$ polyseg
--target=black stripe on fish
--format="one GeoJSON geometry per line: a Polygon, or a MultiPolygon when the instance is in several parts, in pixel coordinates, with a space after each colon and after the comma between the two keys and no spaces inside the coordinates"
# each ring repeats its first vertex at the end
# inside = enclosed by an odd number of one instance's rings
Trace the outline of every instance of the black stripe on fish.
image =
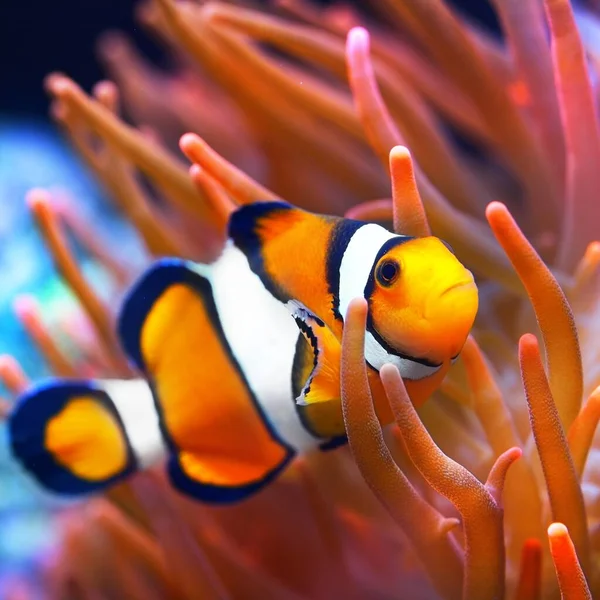
{"type": "Polygon", "coordinates": [[[257,230],[260,222],[264,217],[269,217],[278,212],[296,210],[293,206],[284,202],[273,201],[271,202],[258,202],[242,206],[231,214],[228,226],[228,235],[234,243],[245,255],[251,269],[261,280],[266,289],[276,298],[283,302],[287,302],[290,299],[271,277],[266,270],[264,265],[261,240],[257,230]]]}
{"type": "Polygon", "coordinates": [[[339,320],[343,320],[343,316],[339,311],[340,268],[344,254],[354,234],[363,226],[368,223],[349,219],[340,219],[334,226],[332,230],[327,248],[326,275],[328,290],[332,297],[332,308],[335,318],[339,320]]]}

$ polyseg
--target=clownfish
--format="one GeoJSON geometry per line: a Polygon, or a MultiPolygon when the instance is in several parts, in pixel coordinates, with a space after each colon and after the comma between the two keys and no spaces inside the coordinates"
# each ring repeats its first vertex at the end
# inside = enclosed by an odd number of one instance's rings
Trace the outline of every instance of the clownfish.
{"type": "Polygon", "coordinates": [[[435,237],[417,238],[394,234],[376,224],[310,213],[280,201],[245,205],[230,215],[229,238],[219,259],[207,265],[180,259],[160,259],[133,285],[121,309],[117,327],[122,346],[143,379],[96,381],[54,380],[29,390],[19,399],[7,422],[13,454],[38,481],[53,491],[65,494],[82,494],[100,490],[166,458],[170,480],[179,491],[208,502],[228,502],[243,499],[276,478],[298,452],[336,447],[345,440],[340,394],[340,358],[344,316],[352,298],[364,296],[369,308],[364,354],[378,416],[383,425],[393,420],[377,372],[386,363],[397,365],[414,405],[419,406],[433,393],[460,352],[474,321],[478,306],[478,292],[472,275],[460,262],[446,243],[435,237]]]}

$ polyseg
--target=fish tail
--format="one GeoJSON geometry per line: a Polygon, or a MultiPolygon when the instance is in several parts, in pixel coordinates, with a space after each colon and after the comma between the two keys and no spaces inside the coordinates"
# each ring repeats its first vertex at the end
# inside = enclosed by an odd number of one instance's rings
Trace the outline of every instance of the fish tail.
{"type": "Polygon", "coordinates": [[[153,406],[151,392],[147,384],[141,380],[124,381],[116,380],[63,380],[55,379],[32,387],[19,397],[7,420],[9,442],[13,456],[35,480],[48,490],[62,495],[77,496],[101,491],[154,462],[164,455],[164,447],[159,436],[156,416],[152,417],[153,406]]]}

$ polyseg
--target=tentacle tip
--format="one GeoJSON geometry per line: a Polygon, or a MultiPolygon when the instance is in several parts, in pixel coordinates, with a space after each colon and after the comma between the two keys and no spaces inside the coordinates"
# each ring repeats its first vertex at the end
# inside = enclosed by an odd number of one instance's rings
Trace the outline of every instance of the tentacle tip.
{"type": "Polygon", "coordinates": [[[548,527],[547,531],[549,538],[560,538],[569,537],[569,533],[567,527],[562,523],[558,522],[554,522],[548,527]]]}
{"type": "Polygon", "coordinates": [[[21,294],[16,297],[13,302],[13,309],[15,313],[20,320],[26,320],[36,313],[38,309],[38,304],[34,297],[28,294],[21,294]]]}
{"type": "Polygon", "coordinates": [[[408,160],[412,159],[410,151],[406,146],[400,145],[395,145],[390,151],[390,160],[408,160]]]}
{"type": "Polygon", "coordinates": [[[369,45],[370,41],[370,37],[368,32],[365,28],[360,26],[353,27],[348,33],[347,38],[348,49],[349,48],[365,51],[368,50],[369,45]]]}
{"type": "Polygon", "coordinates": [[[524,550],[531,552],[541,552],[542,546],[541,540],[537,538],[527,538],[524,543],[524,550]]]}
{"type": "Polygon", "coordinates": [[[501,202],[497,201],[491,201],[487,206],[485,211],[486,217],[489,220],[495,217],[498,217],[507,214],[508,212],[506,205],[501,202]]]}
{"type": "Polygon", "coordinates": [[[347,315],[353,312],[367,312],[368,306],[366,299],[363,297],[356,297],[351,300],[348,305],[347,311],[347,315]]]}
{"type": "Polygon", "coordinates": [[[510,459],[513,462],[519,459],[523,456],[523,450],[519,447],[515,446],[508,451],[510,459]]]}
{"type": "Polygon", "coordinates": [[[191,133],[186,133],[181,136],[179,142],[179,146],[183,153],[187,155],[193,148],[198,146],[198,145],[202,144],[202,140],[197,134],[191,133]]]}
{"type": "Polygon", "coordinates": [[[27,192],[25,196],[25,200],[29,208],[33,211],[46,208],[50,205],[51,201],[51,197],[49,192],[45,189],[41,188],[32,188],[27,192]]]}
{"type": "Polygon", "coordinates": [[[535,351],[539,349],[539,343],[537,338],[534,334],[530,333],[524,333],[519,340],[519,353],[527,352],[531,352],[535,351]]]}
{"type": "Polygon", "coordinates": [[[71,90],[73,89],[74,83],[71,79],[62,73],[58,72],[53,72],[46,76],[43,81],[44,89],[49,93],[56,96],[63,96],[71,90]]]}
{"type": "Polygon", "coordinates": [[[396,366],[391,363],[385,363],[381,368],[379,372],[381,380],[387,380],[391,377],[395,378],[399,376],[399,372],[396,366]]]}
{"type": "Polygon", "coordinates": [[[364,336],[364,331],[366,327],[367,316],[368,312],[368,305],[366,301],[363,297],[358,297],[351,300],[348,305],[344,318],[344,339],[350,330],[356,331],[362,330],[364,336]]]}
{"type": "Polygon", "coordinates": [[[522,456],[522,452],[521,448],[514,446],[503,453],[497,458],[489,474],[485,487],[500,508],[502,504],[502,497],[506,475],[510,467],[522,456]]]}
{"type": "Polygon", "coordinates": [[[450,533],[453,530],[460,526],[461,522],[458,518],[449,517],[451,518],[446,518],[441,522],[440,529],[441,533],[444,534],[450,533]]]}
{"type": "Polygon", "coordinates": [[[193,180],[197,180],[201,177],[204,172],[204,169],[199,165],[195,163],[196,164],[192,164],[189,168],[189,174],[192,179],[193,180]]]}
{"type": "Polygon", "coordinates": [[[0,354],[0,377],[8,373],[11,373],[19,369],[19,364],[13,356],[9,354],[0,354]]]}
{"type": "Polygon", "coordinates": [[[586,254],[596,255],[594,256],[600,255],[600,241],[595,240],[589,243],[586,249],[586,254]]]}
{"type": "Polygon", "coordinates": [[[103,80],[95,84],[93,88],[93,94],[97,99],[102,100],[114,101],[118,96],[118,89],[115,83],[109,80],[103,80]]]}

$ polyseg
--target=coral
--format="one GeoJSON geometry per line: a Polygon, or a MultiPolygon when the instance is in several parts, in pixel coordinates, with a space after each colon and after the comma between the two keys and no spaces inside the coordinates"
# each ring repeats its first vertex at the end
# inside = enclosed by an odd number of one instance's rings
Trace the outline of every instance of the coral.
{"type": "MultiPolygon", "coordinates": [[[[597,58],[580,37],[575,18],[596,19],[592,14],[575,14],[569,0],[494,0],[504,37],[500,41],[439,0],[381,0],[368,15],[344,5],[325,10],[305,0],[279,0],[271,10],[252,9],[252,3],[151,0],[140,6],[139,20],[177,55],[175,71],[164,73],[147,63],[120,34],[109,34],[100,45],[101,57],[115,83],[101,82],[89,96],[62,73],[47,78],[53,115],[144,243],[149,258],[168,255],[207,261],[220,251],[228,215],[236,205],[281,197],[304,208],[386,223],[401,233],[443,237],[476,276],[481,293],[480,314],[461,356],[434,397],[416,413],[393,366],[379,373],[397,423],[382,429],[375,415],[362,356],[366,303],[355,299],[347,314],[342,353],[342,400],[350,448],[299,458],[277,483],[240,505],[220,508],[197,505],[175,493],[159,472],[146,472],[91,501],[58,512],[60,539],[55,553],[41,561],[38,572],[48,598],[136,598],[466,598],[589,598],[600,593],[600,439],[595,431],[600,415],[599,311],[600,255],[598,202],[600,135],[598,129],[597,58]],[[180,148],[192,164],[188,169],[175,145],[182,133],[180,148]],[[120,105],[138,128],[123,121],[120,105]]],[[[120,292],[133,277],[110,243],[96,239],[93,228],[44,190],[33,190],[27,200],[57,268],[81,304],[94,334],[93,343],[69,342],[87,357],[88,373],[125,376],[132,374],[113,335],[116,298],[106,303],[85,278],[69,250],[63,227],[68,227],[111,276],[120,292]]],[[[43,324],[43,308],[26,296],[15,303],[16,314],[56,374],[72,377],[83,373],[61,342],[73,332],[52,332],[43,324]]],[[[13,395],[28,386],[26,376],[10,357],[0,359],[0,378],[13,395]]],[[[18,581],[6,597],[30,597],[28,583],[18,581]]]]}

